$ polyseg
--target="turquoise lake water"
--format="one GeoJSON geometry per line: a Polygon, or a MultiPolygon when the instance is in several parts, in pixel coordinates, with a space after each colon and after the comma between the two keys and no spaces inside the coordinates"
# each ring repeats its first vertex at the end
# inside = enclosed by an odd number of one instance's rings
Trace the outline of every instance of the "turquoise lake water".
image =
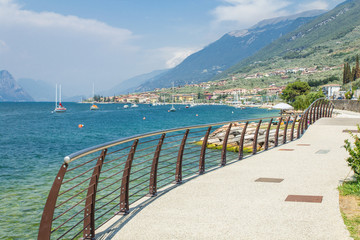
{"type": "Polygon", "coordinates": [[[238,109],[226,106],[198,106],[186,109],[184,105],[176,105],[177,112],[168,112],[169,106],[157,106],[141,105],[137,108],[124,109],[123,105],[117,104],[99,105],[100,111],[89,111],[90,104],[65,103],[66,113],[57,114],[51,112],[54,108],[54,103],[0,103],[0,196],[1,200],[0,209],[0,239],[36,239],[42,211],[50,188],[59,168],[63,162],[64,156],[91,146],[137,134],[185,126],[278,115],[278,110],[267,110],[254,108],[238,109]],[[78,128],[78,124],[84,124],[83,128],[78,128]]]}

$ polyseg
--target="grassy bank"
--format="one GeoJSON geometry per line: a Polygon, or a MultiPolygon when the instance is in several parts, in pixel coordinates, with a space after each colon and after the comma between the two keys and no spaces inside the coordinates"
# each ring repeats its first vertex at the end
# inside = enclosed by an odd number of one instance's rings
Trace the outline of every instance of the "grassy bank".
{"type": "Polygon", "coordinates": [[[344,183],[338,187],[339,191],[339,198],[340,210],[345,224],[350,233],[351,237],[356,240],[360,240],[360,181],[349,181],[344,183]]]}

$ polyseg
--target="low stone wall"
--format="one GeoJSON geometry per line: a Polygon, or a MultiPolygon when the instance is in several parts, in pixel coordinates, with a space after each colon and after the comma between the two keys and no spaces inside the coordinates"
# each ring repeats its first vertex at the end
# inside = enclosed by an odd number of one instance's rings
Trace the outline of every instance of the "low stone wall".
{"type": "Polygon", "coordinates": [[[354,100],[332,100],[333,104],[334,102],[335,109],[344,110],[352,111],[356,112],[360,112],[360,101],[354,100]]]}

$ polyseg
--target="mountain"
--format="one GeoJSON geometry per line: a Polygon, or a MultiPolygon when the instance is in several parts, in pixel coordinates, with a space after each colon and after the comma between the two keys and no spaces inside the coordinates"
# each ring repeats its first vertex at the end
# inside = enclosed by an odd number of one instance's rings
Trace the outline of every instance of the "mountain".
{"type": "Polygon", "coordinates": [[[47,83],[43,81],[26,78],[20,78],[22,79],[18,79],[18,83],[22,86],[24,90],[30,94],[34,99],[36,101],[54,101],[55,95],[55,86],[51,86],[47,83]]]}
{"type": "MultiPolygon", "coordinates": [[[[335,41],[337,45],[344,43],[336,40],[342,38],[353,31],[356,27],[360,26],[360,0],[349,0],[340,4],[332,10],[316,18],[293,31],[285,35],[262,49],[253,55],[236,64],[223,73],[215,77],[214,80],[238,73],[244,73],[249,71],[258,65],[267,66],[274,65],[275,60],[280,58],[284,61],[289,61],[299,59],[304,59],[321,51],[325,44],[335,41]]],[[[329,56],[334,58],[334,54],[329,56]]]]}
{"type": "Polygon", "coordinates": [[[196,83],[208,81],[215,76],[241,60],[254,54],[259,50],[283,35],[296,29],[323,13],[323,11],[310,11],[291,16],[265,20],[260,22],[251,28],[246,30],[229,32],[218,40],[212,43],[203,49],[187,57],[183,62],[154,81],[148,81],[137,88],[142,91],[152,90],[161,87],[170,87],[173,81],[177,85],[183,85],[187,83],[196,83]]]}
{"type": "Polygon", "coordinates": [[[4,70],[3,70],[1,71],[0,72],[0,102],[7,102],[7,101],[11,102],[34,101],[32,97],[20,86],[8,71],[4,70]]]}
{"type": "Polygon", "coordinates": [[[126,94],[129,92],[131,93],[137,91],[137,87],[147,81],[151,82],[156,80],[159,76],[161,76],[170,70],[168,69],[164,69],[166,70],[156,70],[149,73],[144,74],[133,77],[129,79],[125,80],[108,90],[100,93],[104,95],[105,96],[109,96],[122,94],[126,94]]]}

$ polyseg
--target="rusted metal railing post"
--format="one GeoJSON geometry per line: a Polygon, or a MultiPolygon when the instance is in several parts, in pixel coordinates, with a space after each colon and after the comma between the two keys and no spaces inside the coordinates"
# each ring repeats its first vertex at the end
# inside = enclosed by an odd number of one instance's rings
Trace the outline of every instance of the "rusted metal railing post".
{"type": "Polygon", "coordinates": [[[324,116],[325,108],[326,104],[325,100],[323,100],[321,106],[320,116],[318,117],[323,118],[324,116]]]}
{"type": "Polygon", "coordinates": [[[323,99],[321,107],[320,118],[322,118],[326,115],[324,115],[326,106],[326,101],[324,100],[323,99]]]}
{"type": "Polygon", "coordinates": [[[310,109],[307,110],[307,119],[306,119],[307,121],[305,123],[305,131],[308,127],[308,124],[312,125],[311,124],[313,123],[313,119],[312,117],[313,115],[314,105],[312,105],[311,104],[310,109]]]}
{"type": "Polygon", "coordinates": [[[259,120],[257,127],[254,134],[253,145],[252,153],[253,155],[257,153],[257,144],[258,134],[262,120],[259,120]]]}
{"type": "Polygon", "coordinates": [[[297,118],[297,115],[294,116],[296,117],[294,117],[292,126],[291,130],[290,141],[293,141],[294,137],[294,131],[297,118]]]}
{"type": "Polygon", "coordinates": [[[268,148],[269,144],[269,136],[272,123],[273,119],[274,118],[271,118],[268,125],[265,138],[264,148],[265,152],[268,148]]]}
{"type": "Polygon", "coordinates": [[[156,196],[157,194],[157,175],[158,163],[161,150],[166,134],[164,133],[163,133],[159,140],[156,150],[154,154],[151,170],[150,177],[149,188],[149,192],[148,196],[156,196]]]}
{"type": "Polygon", "coordinates": [[[175,178],[175,182],[176,184],[180,184],[182,181],[182,165],[183,155],[186,143],[187,138],[189,133],[189,129],[187,129],[183,137],[178,154],[176,168],[175,178]]]}
{"type": "Polygon", "coordinates": [[[313,105],[314,106],[313,115],[313,120],[311,124],[315,123],[317,119],[316,118],[317,114],[316,116],[317,111],[316,110],[318,106],[318,101],[315,101],[313,105]]]}
{"type": "Polygon", "coordinates": [[[325,108],[324,118],[325,117],[329,117],[329,109],[330,103],[328,100],[325,108]]]}
{"type": "Polygon", "coordinates": [[[301,127],[303,123],[304,115],[304,113],[300,116],[297,129],[297,139],[301,138],[300,137],[301,131],[301,127]]]}
{"type": "Polygon", "coordinates": [[[288,116],[288,118],[286,120],[286,124],[284,129],[283,138],[283,144],[285,144],[287,139],[287,130],[290,119],[290,116],[288,116]]]}
{"type": "Polygon", "coordinates": [[[239,145],[239,158],[238,158],[239,160],[243,159],[243,157],[244,143],[246,132],[246,130],[249,122],[247,121],[244,126],[243,129],[242,133],[241,134],[239,145]]]}
{"type": "Polygon", "coordinates": [[[318,100],[318,106],[316,116],[316,121],[320,118],[321,114],[322,106],[323,100],[318,100]]]}
{"type": "Polygon", "coordinates": [[[52,221],[53,221],[54,214],[56,203],[58,196],[66,171],[68,167],[68,164],[64,163],[60,168],[60,169],[54,181],[51,189],[48,196],[43,212],[40,224],[38,235],[38,240],[49,240],[51,236],[52,221]]]}
{"type": "Polygon", "coordinates": [[[221,157],[221,166],[225,166],[226,164],[226,155],[227,145],[228,139],[232,125],[232,123],[230,123],[228,127],[223,141],[221,157]]]}
{"type": "Polygon", "coordinates": [[[134,141],[129,153],[124,169],[123,174],[121,186],[120,201],[120,212],[117,214],[124,215],[125,215],[129,213],[129,182],[131,171],[132,161],[133,161],[136,150],[139,141],[138,139],[134,140],[134,141]]]}
{"type": "Polygon", "coordinates": [[[328,113],[328,117],[331,117],[332,111],[332,103],[329,101],[328,113]]]}
{"type": "Polygon", "coordinates": [[[278,146],[278,139],[280,126],[282,121],[282,117],[279,118],[281,119],[279,119],[275,134],[274,145],[275,147],[278,146]]]}
{"type": "Polygon", "coordinates": [[[313,108],[313,106],[311,106],[309,111],[308,109],[306,112],[305,130],[309,129],[308,128],[309,124],[311,124],[311,119],[313,108]]]}
{"type": "Polygon", "coordinates": [[[205,171],[205,157],[207,145],[209,135],[212,127],[210,126],[207,131],[204,137],[201,150],[199,162],[199,174],[203,174],[205,171]]]}
{"type": "Polygon", "coordinates": [[[330,113],[330,117],[332,117],[333,112],[334,108],[334,105],[332,104],[330,113]]]}
{"type": "Polygon", "coordinates": [[[84,222],[83,226],[84,224],[83,238],[86,239],[94,239],[95,237],[95,218],[94,220],[95,212],[95,203],[97,187],[103,163],[105,159],[107,151],[107,149],[103,149],[101,153],[94,168],[90,181],[87,193],[87,197],[85,203],[84,222]]]}

